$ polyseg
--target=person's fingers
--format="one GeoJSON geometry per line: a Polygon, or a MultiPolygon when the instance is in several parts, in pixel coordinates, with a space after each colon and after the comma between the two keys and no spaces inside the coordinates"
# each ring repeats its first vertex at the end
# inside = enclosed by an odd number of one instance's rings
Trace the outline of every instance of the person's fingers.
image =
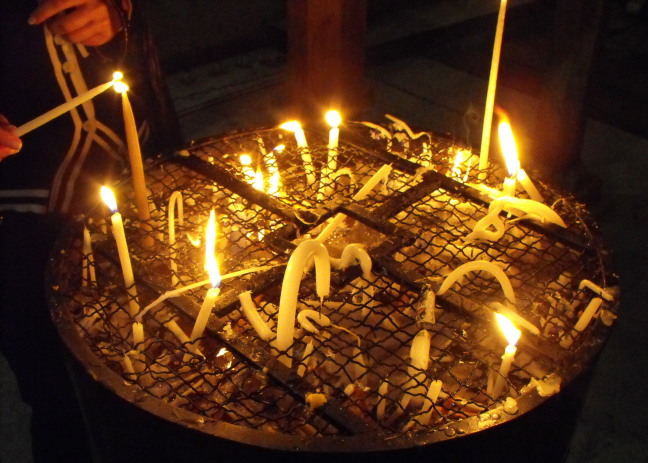
{"type": "Polygon", "coordinates": [[[2,114],[0,114],[0,124],[4,125],[9,124],[9,122],[7,118],[2,114]]]}
{"type": "Polygon", "coordinates": [[[85,46],[99,46],[104,44],[109,41],[111,37],[103,31],[98,33],[97,33],[84,40],[79,42],[80,43],[85,46]]]}
{"type": "Polygon", "coordinates": [[[81,43],[85,45],[90,38],[96,38],[98,42],[102,42],[102,44],[109,40],[113,36],[110,32],[110,25],[108,20],[104,19],[96,22],[89,23],[84,27],[64,35],[67,40],[74,43],[81,43]]]}
{"type": "Polygon", "coordinates": [[[94,8],[89,8],[85,6],[81,6],[65,15],[62,15],[54,18],[48,22],[47,26],[52,33],[56,35],[65,35],[70,34],[83,28],[89,24],[99,19],[99,11],[94,8]]]}
{"type": "Polygon", "coordinates": [[[0,147],[0,161],[1,161],[5,158],[11,155],[17,154],[20,150],[15,150],[5,147],[0,147]]]}
{"type": "Polygon", "coordinates": [[[28,24],[35,25],[41,24],[56,15],[70,8],[83,4],[87,0],[43,0],[37,8],[33,11],[28,19],[28,24]]]}
{"type": "Polygon", "coordinates": [[[7,156],[15,154],[21,150],[22,146],[22,141],[16,136],[11,132],[15,131],[15,127],[11,125],[4,124],[2,128],[0,128],[0,160],[7,156]]]}

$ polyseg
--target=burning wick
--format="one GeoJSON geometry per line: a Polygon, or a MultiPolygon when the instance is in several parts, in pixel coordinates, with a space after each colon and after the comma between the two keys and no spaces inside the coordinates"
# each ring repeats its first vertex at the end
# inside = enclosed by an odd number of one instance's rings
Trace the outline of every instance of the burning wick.
{"type": "Polygon", "coordinates": [[[499,374],[496,378],[491,393],[493,395],[499,395],[504,387],[504,383],[507,377],[517,349],[516,345],[521,335],[521,331],[517,329],[507,317],[495,312],[495,316],[502,331],[507,340],[508,344],[502,357],[502,362],[499,369],[499,374]]]}
{"type": "Polygon", "coordinates": [[[313,185],[316,181],[311,154],[308,148],[308,144],[303,129],[298,121],[294,120],[285,123],[280,126],[281,129],[287,130],[293,132],[303,161],[308,183],[309,185],[313,185]]]}
{"type": "Polygon", "coordinates": [[[509,175],[504,181],[503,188],[503,196],[515,197],[515,188],[518,180],[531,199],[541,203],[544,199],[526,173],[521,167],[517,147],[509,121],[502,121],[498,127],[498,132],[509,175]]]}
{"type": "Polygon", "coordinates": [[[210,315],[220,291],[221,277],[217,261],[214,255],[215,251],[216,235],[216,223],[214,210],[212,208],[206,230],[206,246],[205,244],[206,260],[205,265],[210,277],[212,287],[209,289],[203,302],[189,340],[193,341],[202,336],[210,315]]]}

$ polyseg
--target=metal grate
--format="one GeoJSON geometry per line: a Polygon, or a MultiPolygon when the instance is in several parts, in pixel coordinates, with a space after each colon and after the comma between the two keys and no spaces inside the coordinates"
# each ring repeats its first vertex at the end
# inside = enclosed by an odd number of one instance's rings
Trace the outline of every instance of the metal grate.
{"type": "MultiPolygon", "coordinates": [[[[564,385],[585,369],[602,344],[617,305],[605,300],[597,320],[572,340],[572,332],[580,313],[597,294],[578,285],[585,278],[604,288],[616,286],[605,251],[585,210],[570,198],[542,184],[541,192],[567,224],[567,229],[508,216],[506,234],[496,243],[465,243],[464,238],[487,212],[489,196],[468,184],[477,181],[469,153],[462,168],[452,167],[461,148],[449,140],[429,133],[415,140],[400,133],[386,141],[377,131],[357,123],[344,128],[335,175],[319,176],[327,164],[326,135],[309,133],[311,170],[304,161],[304,151],[296,148],[292,134],[275,128],[237,133],[196,143],[185,152],[149,164],[146,173],[154,219],[145,225],[136,220],[128,181],[118,185],[141,308],[173,288],[172,272],[178,280],[178,288],[207,278],[200,239],[211,207],[217,209],[219,232],[217,250],[222,274],[265,266],[265,270],[225,280],[204,336],[193,342],[181,342],[172,324],[189,334],[207,288],[202,286],[163,301],[144,315],[145,342],[134,346],[128,302],[112,236],[104,227],[109,214],[99,206],[83,219],[93,238],[96,284],[84,280],[89,271],[88,256],[83,254],[80,224],[67,230],[49,269],[53,307],[64,339],[91,372],[122,396],[170,420],[211,433],[273,447],[373,450],[432,442],[493,426],[545,401],[533,384],[554,379],[564,385]],[[241,310],[238,295],[250,289],[262,318],[272,326],[275,321],[285,265],[298,242],[308,236],[315,236],[338,211],[348,216],[326,244],[332,257],[339,257],[346,244],[362,243],[374,263],[370,278],[356,266],[333,271],[331,294],[322,303],[317,296],[313,271],[305,275],[299,293],[298,310],[311,309],[329,318],[314,321],[315,333],[299,326],[289,353],[293,359],[291,369],[276,360],[282,353],[255,333],[241,310]],[[525,330],[505,388],[495,395],[487,385],[496,378],[505,342],[493,322],[491,304],[503,300],[499,284],[483,273],[470,273],[437,300],[435,324],[423,320],[429,292],[436,292],[450,271],[472,260],[488,260],[499,265],[509,277],[517,297],[517,313],[539,328],[540,335],[525,330]],[[177,271],[171,270],[166,215],[170,195],[177,190],[184,196],[184,218],[175,247],[177,271]],[[409,356],[413,339],[424,327],[431,335],[430,362],[425,371],[413,365],[409,356]],[[385,163],[394,166],[388,180],[362,201],[350,201],[352,194],[385,163]],[[263,193],[252,186],[257,167],[268,180],[277,169],[283,182],[278,194],[263,193]],[[433,403],[427,396],[431,380],[442,380],[440,395],[433,403]],[[508,397],[515,398],[520,412],[502,413],[502,405],[508,397]],[[243,152],[253,158],[249,168],[239,164],[243,152]],[[313,398],[326,398],[322,407],[310,407],[313,398]],[[317,173],[314,185],[307,181],[310,172],[317,173]],[[273,155],[273,148],[281,143],[287,147],[273,155]]],[[[495,166],[488,174],[488,185],[497,189],[504,177],[495,166]]]]}

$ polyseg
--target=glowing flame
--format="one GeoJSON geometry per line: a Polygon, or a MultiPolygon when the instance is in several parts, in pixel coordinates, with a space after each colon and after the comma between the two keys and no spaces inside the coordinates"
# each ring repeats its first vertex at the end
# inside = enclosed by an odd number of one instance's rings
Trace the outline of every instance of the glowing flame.
{"type": "Polygon", "coordinates": [[[258,190],[260,191],[264,191],[264,179],[263,174],[260,168],[257,168],[255,175],[255,178],[253,183],[253,187],[258,190]]]}
{"type": "Polygon", "coordinates": [[[105,186],[101,186],[100,193],[101,197],[104,202],[113,213],[118,212],[116,199],[114,194],[112,190],[105,186]]]}
{"type": "Polygon", "coordinates": [[[498,131],[501,145],[508,171],[511,176],[515,175],[520,168],[520,164],[518,155],[518,151],[511,127],[508,121],[502,121],[498,127],[498,131]]]}
{"type": "Polygon", "coordinates": [[[281,145],[278,145],[274,148],[273,149],[274,152],[280,153],[285,150],[285,145],[283,144],[279,144],[281,145]]]}
{"type": "Polygon", "coordinates": [[[127,92],[129,90],[129,86],[127,84],[120,80],[117,80],[114,84],[114,88],[116,92],[121,93],[127,92]]]}
{"type": "Polygon", "coordinates": [[[275,196],[279,193],[281,186],[281,182],[280,175],[278,171],[274,171],[270,177],[269,181],[268,194],[275,196]]]}
{"type": "Polygon", "coordinates": [[[331,110],[326,113],[325,117],[328,124],[332,127],[337,127],[340,125],[341,121],[341,116],[339,112],[335,110],[331,110]]]}
{"type": "Polygon", "coordinates": [[[221,280],[221,276],[217,261],[215,257],[215,249],[217,230],[214,210],[212,208],[206,229],[205,238],[205,267],[209,274],[212,286],[215,288],[219,287],[221,280]]]}
{"type": "Polygon", "coordinates": [[[515,346],[519,339],[521,335],[521,331],[516,328],[509,318],[499,313],[495,313],[496,318],[498,322],[499,326],[507,340],[508,344],[515,346]]]}
{"type": "Polygon", "coordinates": [[[242,166],[248,166],[252,164],[252,158],[250,155],[246,154],[241,154],[239,158],[239,160],[242,166]]]}
{"type": "Polygon", "coordinates": [[[280,124],[280,128],[286,130],[294,132],[301,130],[301,126],[299,122],[295,120],[291,121],[289,121],[281,125],[280,124]]]}
{"type": "Polygon", "coordinates": [[[452,173],[455,178],[460,178],[462,174],[462,164],[463,164],[466,152],[462,149],[457,149],[457,150],[452,170],[451,171],[452,173]]]}
{"type": "Polygon", "coordinates": [[[113,81],[118,81],[122,79],[123,79],[124,75],[123,74],[121,71],[115,71],[113,74],[113,81]]]}

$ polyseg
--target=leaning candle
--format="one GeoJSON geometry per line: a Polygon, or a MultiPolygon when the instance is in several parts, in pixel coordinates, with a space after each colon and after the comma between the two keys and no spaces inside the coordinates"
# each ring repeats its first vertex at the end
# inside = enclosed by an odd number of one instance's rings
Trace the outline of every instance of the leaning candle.
{"type": "Polygon", "coordinates": [[[239,300],[241,304],[242,310],[245,317],[251,325],[261,340],[268,341],[273,337],[273,332],[265,321],[260,316],[249,290],[239,294],[239,300]]]}
{"type": "Polygon", "coordinates": [[[280,126],[280,128],[293,132],[303,161],[308,183],[309,185],[313,185],[316,181],[311,154],[308,148],[308,144],[303,130],[299,122],[294,120],[285,123],[280,126]]]}
{"type": "Polygon", "coordinates": [[[495,37],[488,85],[487,96],[485,107],[484,120],[481,145],[480,149],[479,170],[483,174],[488,165],[488,158],[489,154],[493,112],[495,99],[502,42],[507,4],[507,0],[501,0],[495,37]]]}
{"type": "Polygon", "coordinates": [[[16,129],[15,135],[20,137],[43,125],[61,115],[90,100],[110,88],[124,76],[121,72],[115,72],[111,81],[96,87],[78,96],[55,108],[28,122],[22,125],[16,129]]]}
{"type": "Polygon", "coordinates": [[[131,316],[135,317],[139,310],[139,306],[137,298],[137,291],[134,282],[134,277],[121,214],[118,212],[116,200],[114,194],[110,188],[102,186],[100,191],[102,199],[113,213],[111,217],[113,235],[116,243],[124,281],[129,297],[129,311],[131,316]]]}
{"type": "Polygon", "coordinates": [[[603,298],[597,297],[592,299],[578,320],[571,333],[563,337],[560,343],[561,346],[565,348],[570,347],[574,340],[580,333],[586,329],[594,316],[598,312],[603,302],[603,298]]]}
{"type": "Polygon", "coordinates": [[[168,207],[168,229],[169,237],[170,259],[170,267],[172,275],[172,286],[176,286],[178,283],[177,271],[176,252],[175,244],[176,242],[175,223],[176,217],[176,209],[177,213],[178,224],[182,226],[184,222],[183,197],[181,192],[175,191],[170,197],[168,207]]]}
{"type": "MultiPolygon", "coordinates": [[[[363,186],[352,198],[352,201],[360,201],[366,198],[371,191],[377,186],[379,182],[387,178],[391,172],[391,165],[383,165],[363,186]]],[[[342,213],[338,213],[333,219],[319,234],[316,239],[321,242],[325,242],[328,238],[342,222],[346,216],[342,213]]]]}
{"type": "MultiPolygon", "coordinates": [[[[329,294],[330,284],[330,262],[327,249],[321,242],[314,240],[306,240],[299,244],[290,257],[284,276],[280,300],[276,332],[275,347],[281,351],[287,351],[294,339],[294,332],[296,308],[300,284],[304,271],[310,259],[315,258],[316,286],[317,293],[321,300],[329,294]]],[[[292,359],[282,354],[279,360],[287,366],[291,366],[292,359]]]]}
{"type": "Polygon", "coordinates": [[[502,357],[502,362],[499,369],[499,374],[496,379],[491,394],[496,396],[501,393],[517,350],[516,345],[521,333],[508,318],[500,314],[496,313],[495,314],[499,325],[507,340],[508,344],[502,357]]]}
{"type": "Polygon", "coordinates": [[[205,248],[206,256],[206,261],[205,265],[209,274],[212,286],[208,291],[202,304],[191,334],[190,339],[192,341],[202,336],[210,315],[220,292],[220,287],[221,278],[218,264],[214,255],[216,239],[216,223],[214,209],[211,210],[206,230],[206,244],[205,248]]]}
{"type": "Polygon", "coordinates": [[[443,282],[436,296],[443,295],[452,285],[468,273],[475,272],[484,271],[494,276],[499,283],[504,293],[506,300],[514,307],[516,304],[516,297],[511,283],[504,271],[493,262],[482,260],[477,260],[462,265],[450,273],[443,282]]]}
{"type": "Polygon", "coordinates": [[[83,239],[83,257],[82,280],[82,286],[87,286],[88,283],[92,285],[96,284],[96,276],[93,252],[92,250],[91,235],[87,228],[84,226],[83,239]]]}
{"type": "Polygon", "coordinates": [[[504,120],[498,125],[498,132],[502,149],[507,167],[510,176],[505,179],[503,189],[503,196],[515,196],[515,191],[518,180],[522,186],[532,200],[542,203],[543,198],[520,164],[518,151],[511,127],[508,121],[504,120]]]}
{"type": "Polygon", "coordinates": [[[138,212],[139,219],[143,221],[150,219],[150,213],[141,152],[140,147],[136,124],[132,108],[127,93],[130,87],[121,81],[115,82],[115,90],[122,95],[122,105],[125,131],[126,135],[133,186],[135,197],[135,202],[138,212]]]}

